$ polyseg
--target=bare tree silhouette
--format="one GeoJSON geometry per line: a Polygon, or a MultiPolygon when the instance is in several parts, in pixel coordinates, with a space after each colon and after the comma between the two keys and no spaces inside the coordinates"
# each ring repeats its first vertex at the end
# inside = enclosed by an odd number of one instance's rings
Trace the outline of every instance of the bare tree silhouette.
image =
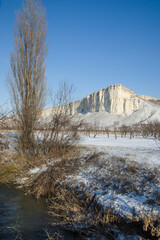
{"type": "Polygon", "coordinates": [[[34,137],[33,130],[40,111],[44,106],[46,94],[45,87],[46,84],[45,79],[45,59],[47,52],[46,36],[47,34],[47,25],[45,17],[45,11],[40,1],[38,0],[25,0],[22,5],[22,9],[16,13],[16,25],[14,31],[14,40],[15,44],[14,49],[11,53],[10,61],[11,69],[8,80],[9,84],[10,92],[12,99],[13,106],[19,118],[19,127],[21,131],[20,148],[25,152],[30,153],[34,153],[34,137]]]}

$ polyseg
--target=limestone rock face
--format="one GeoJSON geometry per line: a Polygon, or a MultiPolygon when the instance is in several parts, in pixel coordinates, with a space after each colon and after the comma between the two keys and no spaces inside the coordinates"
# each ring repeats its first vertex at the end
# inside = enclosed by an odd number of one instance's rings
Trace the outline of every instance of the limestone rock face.
{"type": "MultiPolygon", "coordinates": [[[[124,116],[128,116],[134,112],[142,107],[143,107],[144,101],[153,100],[155,101],[160,100],[154,98],[142,95],[135,95],[137,94],[129,89],[128,89],[120,84],[116,84],[100,90],[95,92],[91,94],[79,101],[72,102],[64,107],[65,109],[66,107],[68,111],[71,116],[76,115],[74,114],[93,112],[107,112],[113,114],[121,115],[124,116]]],[[[43,117],[47,117],[53,113],[53,109],[51,108],[49,109],[42,110],[42,115],[43,117]]]]}
{"type": "Polygon", "coordinates": [[[132,113],[134,111],[140,108],[141,104],[141,98],[137,97],[135,92],[132,91],[124,87],[120,84],[117,84],[100,90],[93,93],[84,98],[80,101],[73,102],[69,104],[70,114],[70,115],[79,114],[77,113],[98,112],[102,112],[104,111],[115,114],[120,114],[128,115],[132,113]]]}

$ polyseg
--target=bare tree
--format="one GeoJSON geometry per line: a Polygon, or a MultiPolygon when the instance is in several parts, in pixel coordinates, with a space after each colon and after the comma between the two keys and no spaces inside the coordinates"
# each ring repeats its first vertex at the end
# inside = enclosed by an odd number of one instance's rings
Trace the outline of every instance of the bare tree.
{"type": "Polygon", "coordinates": [[[109,127],[106,126],[104,130],[104,131],[107,135],[109,139],[109,135],[110,131],[109,127]]]}
{"type": "Polygon", "coordinates": [[[98,135],[100,131],[100,127],[99,122],[95,121],[93,124],[92,126],[91,124],[91,130],[93,133],[94,138],[98,135]]]}
{"type": "Polygon", "coordinates": [[[71,99],[71,97],[73,93],[73,86],[68,84],[64,82],[60,84],[60,85],[56,95],[55,96],[53,100],[53,116],[50,123],[49,124],[50,134],[47,135],[47,138],[45,138],[45,143],[44,147],[45,153],[47,153],[61,156],[65,153],[71,149],[72,145],[74,145],[79,138],[78,134],[78,130],[82,125],[82,123],[73,119],[70,114],[70,107],[69,103],[71,99]]]}
{"type": "Polygon", "coordinates": [[[44,106],[46,93],[45,89],[45,59],[47,52],[46,36],[47,34],[47,26],[45,16],[45,11],[40,2],[35,0],[25,0],[20,11],[17,11],[15,16],[16,18],[16,25],[14,31],[14,40],[15,44],[14,49],[11,53],[10,61],[11,69],[8,80],[9,84],[10,92],[12,99],[13,106],[15,110],[18,115],[20,124],[19,125],[21,132],[21,141],[20,141],[23,152],[34,153],[34,137],[33,130],[40,111],[44,106]]]}

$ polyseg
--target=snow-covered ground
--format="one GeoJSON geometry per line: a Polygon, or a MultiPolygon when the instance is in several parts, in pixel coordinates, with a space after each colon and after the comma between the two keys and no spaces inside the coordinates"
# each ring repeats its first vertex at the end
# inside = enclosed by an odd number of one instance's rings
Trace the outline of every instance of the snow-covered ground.
{"type": "Polygon", "coordinates": [[[160,149],[155,141],[150,138],[145,139],[139,136],[131,139],[128,137],[122,139],[119,135],[116,140],[112,134],[108,139],[107,135],[99,135],[95,137],[82,135],[80,144],[89,147],[90,151],[88,155],[88,159],[82,159],[84,163],[78,172],[78,174],[70,176],[68,180],[74,181],[74,185],[79,186],[83,186],[83,188],[89,190],[91,194],[96,196],[96,200],[105,207],[112,207],[115,212],[130,219],[134,216],[140,217],[144,214],[148,215],[151,214],[158,215],[160,211],[160,173],[159,169],[160,163],[160,149]],[[91,161],[90,157],[92,152],[93,156],[91,161]]]}
{"type": "Polygon", "coordinates": [[[149,122],[160,121],[160,105],[147,101],[143,101],[143,103],[142,107],[137,110],[132,112],[130,115],[126,115],[122,114],[120,115],[116,114],[112,114],[108,112],[104,111],[100,112],[88,112],[84,114],[80,113],[73,116],[75,117],[72,117],[76,120],[83,120],[84,122],[92,125],[96,123],[97,124],[101,127],[106,127],[106,126],[111,128],[116,122],[117,126],[125,125],[129,126],[141,123],[147,124],[149,122]]]}
{"type": "Polygon", "coordinates": [[[107,152],[110,156],[115,155],[113,156],[123,157],[128,159],[133,160],[139,163],[144,163],[150,166],[151,167],[158,167],[159,164],[160,166],[160,143],[152,138],[144,138],[141,136],[137,136],[131,139],[130,138],[129,136],[123,137],[123,138],[119,135],[117,135],[117,140],[113,134],[110,134],[109,139],[106,134],[99,134],[94,138],[92,135],[89,137],[85,135],[81,135],[81,140],[80,144],[86,146],[87,146],[96,150],[107,152]]]}

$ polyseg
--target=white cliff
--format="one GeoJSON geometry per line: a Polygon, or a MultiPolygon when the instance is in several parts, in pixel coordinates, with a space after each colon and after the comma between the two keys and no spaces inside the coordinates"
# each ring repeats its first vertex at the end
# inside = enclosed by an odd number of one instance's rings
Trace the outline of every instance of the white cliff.
{"type": "MultiPolygon", "coordinates": [[[[141,108],[143,108],[145,101],[151,100],[158,101],[159,99],[154,98],[142,95],[135,95],[137,94],[129,89],[128,89],[120,84],[116,84],[116,85],[109,86],[108,88],[101,89],[89,95],[81,100],[73,102],[67,105],[66,106],[70,115],[72,116],[81,113],[107,112],[108,113],[115,114],[123,116],[129,116],[135,111],[141,108]]],[[[54,109],[50,108],[48,109],[42,110],[42,117],[48,117],[52,114],[53,110],[54,109]]]]}
{"type": "MultiPolygon", "coordinates": [[[[116,84],[107,88],[102,89],[91,94],[81,100],[73,102],[67,105],[61,107],[61,109],[68,113],[70,116],[74,116],[74,120],[81,120],[86,123],[91,124],[98,124],[102,127],[109,127],[114,125],[115,123],[119,125],[132,125],[140,123],[146,123],[156,121],[160,121],[160,99],[154,98],[148,96],[142,95],[136,95],[136,93],[124,87],[120,84],[116,84]]],[[[54,112],[58,110],[56,107],[42,110],[38,121],[40,125],[50,124],[52,120],[54,112]]],[[[15,125],[17,115],[12,117],[6,119],[6,124],[11,127],[15,125]]]]}
{"type": "Polygon", "coordinates": [[[91,94],[79,101],[73,102],[69,104],[70,114],[70,115],[74,115],[79,113],[96,112],[106,112],[116,114],[130,115],[132,112],[140,108],[142,102],[140,97],[136,96],[136,93],[124,87],[120,84],[116,84],[118,85],[114,85],[107,88],[102,89],[91,94]]]}

